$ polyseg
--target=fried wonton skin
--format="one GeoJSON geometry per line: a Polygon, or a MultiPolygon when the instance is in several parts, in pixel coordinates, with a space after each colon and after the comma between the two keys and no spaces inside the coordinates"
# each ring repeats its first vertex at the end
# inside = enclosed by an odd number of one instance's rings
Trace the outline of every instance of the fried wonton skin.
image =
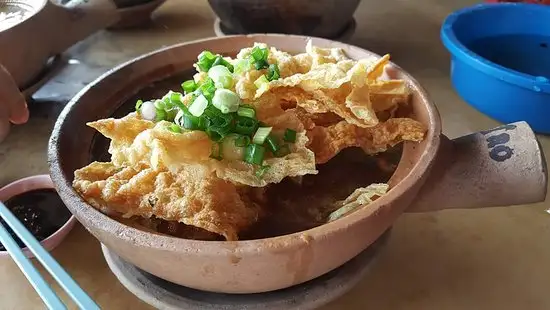
{"type": "Polygon", "coordinates": [[[112,140],[108,151],[112,156],[112,162],[116,167],[144,165],[159,171],[167,170],[176,173],[185,165],[194,164],[200,164],[214,172],[217,177],[238,184],[259,187],[265,186],[270,183],[278,183],[284,178],[317,173],[314,153],[306,147],[308,140],[302,124],[295,114],[283,110],[275,100],[264,100],[256,104],[258,117],[273,128],[273,134],[280,136],[285,129],[289,128],[298,131],[296,142],[290,145],[291,153],[282,157],[267,157],[264,163],[270,167],[260,178],[254,173],[258,168],[241,160],[233,160],[227,159],[217,160],[210,157],[214,145],[204,131],[185,131],[181,133],[175,133],[168,130],[169,122],[162,121],[157,123],[143,120],[134,113],[120,119],[105,119],[87,124],[112,140]],[[135,128],[144,130],[138,133],[135,128]]]}
{"type": "Polygon", "coordinates": [[[307,147],[315,153],[316,163],[319,164],[325,163],[338,154],[342,149],[350,147],[361,147],[366,153],[371,155],[386,151],[387,149],[396,145],[404,141],[411,141],[418,142],[423,140],[427,128],[419,122],[409,118],[392,118],[371,128],[364,128],[342,121],[336,124],[326,127],[320,126],[316,126],[308,132],[310,143],[307,147]]]}
{"type": "Polygon", "coordinates": [[[186,166],[174,173],[167,171],[160,171],[144,166],[127,167],[123,168],[116,167],[111,163],[95,162],[83,168],[76,171],[73,186],[90,204],[101,210],[107,209],[121,214],[125,217],[138,216],[148,218],[154,216],[158,218],[170,221],[176,221],[224,236],[228,240],[237,240],[239,231],[255,222],[259,215],[259,207],[253,203],[245,203],[241,198],[234,184],[218,178],[206,168],[200,165],[186,166]]]}

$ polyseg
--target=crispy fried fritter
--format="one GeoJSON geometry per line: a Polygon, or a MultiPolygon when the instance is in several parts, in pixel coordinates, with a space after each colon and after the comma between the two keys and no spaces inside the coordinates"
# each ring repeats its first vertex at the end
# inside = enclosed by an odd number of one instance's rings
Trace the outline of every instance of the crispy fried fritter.
{"type": "Polygon", "coordinates": [[[237,240],[239,231],[249,226],[257,220],[259,212],[258,206],[251,202],[247,204],[242,200],[235,185],[231,183],[218,178],[203,166],[196,165],[184,167],[175,173],[154,170],[145,166],[135,167],[116,168],[110,163],[101,163],[96,162],[76,171],[73,186],[90,204],[101,210],[107,209],[116,211],[126,217],[136,216],[149,217],[153,216],[169,221],[175,221],[200,228],[223,236],[228,240],[237,240]]]}
{"type": "Polygon", "coordinates": [[[427,129],[419,122],[409,118],[393,118],[370,128],[362,128],[343,121],[328,127],[316,126],[307,133],[311,143],[307,146],[315,153],[316,164],[321,164],[326,162],[336,155],[343,149],[349,147],[361,147],[368,154],[374,154],[383,152],[401,142],[406,141],[413,141],[417,142],[422,140],[427,129]]]}

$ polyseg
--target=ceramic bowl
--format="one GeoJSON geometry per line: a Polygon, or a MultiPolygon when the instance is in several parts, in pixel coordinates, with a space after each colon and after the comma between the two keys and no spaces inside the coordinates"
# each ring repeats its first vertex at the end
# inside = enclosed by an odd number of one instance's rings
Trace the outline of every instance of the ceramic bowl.
{"type": "MultiPolygon", "coordinates": [[[[526,123],[517,123],[451,140],[441,134],[441,121],[435,105],[421,85],[410,75],[396,66],[389,74],[406,80],[413,93],[411,104],[417,119],[429,128],[424,141],[420,143],[405,143],[401,161],[390,181],[391,190],[373,203],[333,222],[302,232],[265,239],[229,242],[189,240],[151,233],[127,226],[103,214],[85,202],[71,186],[75,170],[87,165],[93,160],[109,160],[100,154],[105,154],[109,143],[85,124],[90,121],[110,117],[121,117],[133,109],[137,97],[144,98],[163,95],[169,88],[177,89],[182,80],[189,78],[196,55],[205,50],[232,56],[242,48],[252,46],[254,42],[261,42],[292,53],[304,51],[309,37],[282,35],[246,35],[206,39],[177,45],[159,50],[130,61],[106,73],[84,89],[69,102],[58,118],[50,140],[48,155],[52,179],[63,200],[77,218],[97,239],[126,261],[156,276],[177,284],[201,290],[230,293],[253,293],[277,290],[305,282],[324,274],[340,266],[368,247],[405,211],[426,211],[450,208],[470,208],[522,204],[545,200],[547,176],[542,152],[534,134],[526,123]]],[[[380,56],[361,48],[324,39],[312,38],[313,45],[342,48],[351,58],[358,59],[380,56]]]]}
{"type": "Polygon", "coordinates": [[[315,1],[305,0],[282,1],[278,0],[208,0],[210,6],[220,19],[223,26],[233,32],[238,34],[261,33],[279,33],[314,36],[334,39],[343,33],[345,29],[349,24],[361,0],[319,0],[315,1]]]}
{"type": "MultiPolygon", "coordinates": [[[[19,195],[29,191],[41,189],[54,189],[54,186],[49,175],[35,175],[15,181],[7,185],[0,189],[0,201],[5,201],[17,195],[19,195]]],[[[53,234],[40,242],[43,247],[48,251],[52,250],[60,244],[77,222],[75,217],[71,216],[67,222],[53,234]]],[[[25,247],[22,252],[30,259],[35,256],[25,247]]],[[[0,257],[9,256],[8,251],[0,251],[0,257]]]]}
{"type": "Polygon", "coordinates": [[[447,17],[441,29],[441,37],[444,44],[451,54],[451,77],[454,88],[463,99],[481,112],[502,122],[527,121],[534,130],[541,133],[550,134],[550,123],[547,118],[550,113],[550,22],[550,7],[536,4],[508,3],[482,4],[458,10],[447,17]]]}

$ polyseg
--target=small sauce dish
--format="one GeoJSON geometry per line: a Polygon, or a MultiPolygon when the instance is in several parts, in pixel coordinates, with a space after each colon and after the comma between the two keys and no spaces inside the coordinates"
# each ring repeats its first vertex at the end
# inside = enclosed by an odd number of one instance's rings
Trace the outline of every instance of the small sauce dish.
{"type": "MultiPolygon", "coordinates": [[[[54,187],[49,175],[35,175],[15,181],[7,185],[0,189],[0,199],[38,240],[47,251],[53,250],[67,235],[74,226],[76,222],[75,218],[62,202],[54,187]]],[[[0,223],[4,225],[23,249],[24,254],[29,258],[35,257],[21,242],[18,238],[14,236],[10,228],[0,219],[0,223]]],[[[9,256],[8,252],[0,244],[0,257],[5,256],[9,256]]]]}

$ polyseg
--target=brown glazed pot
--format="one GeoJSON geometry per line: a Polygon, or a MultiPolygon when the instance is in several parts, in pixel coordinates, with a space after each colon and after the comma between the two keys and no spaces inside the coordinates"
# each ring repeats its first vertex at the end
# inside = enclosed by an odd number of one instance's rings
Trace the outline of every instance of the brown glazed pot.
{"type": "Polygon", "coordinates": [[[360,0],[251,0],[208,0],[211,7],[220,19],[223,26],[235,33],[241,34],[260,33],[275,33],[313,36],[333,39],[340,35],[350,23],[359,4],[360,0]]]}
{"type": "MultiPolygon", "coordinates": [[[[524,204],[543,201],[546,195],[547,175],[543,153],[532,131],[524,121],[450,140],[441,133],[441,121],[434,103],[415,79],[397,67],[399,77],[407,80],[414,93],[412,104],[417,119],[429,127],[425,140],[421,143],[405,143],[402,160],[390,181],[391,191],[371,204],[339,220],[306,231],[273,238],[238,242],[195,241],[148,233],[125,225],[101,213],[86,203],[72,188],[73,171],[89,163],[96,132],[85,126],[87,122],[111,116],[126,99],[152,83],[181,73],[190,69],[198,54],[205,49],[224,54],[234,54],[242,48],[250,46],[255,42],[263,42],[289,52],[299,52],[304,50],[308,37],[281,35],[250,35],[207,39],[173,46],[151,53],[122,65],[105,74],[80,92],[66,107],[58,119],[49,144],[49,160],[52,179],[64,202],[82,224],[101,242],[125,260],[150,273],[174,283],[202,290],[231,293],[254,293],[281,289],[310,280],[337,268],[369,246],[405,212],[439,210],[453,208],[472,208],[524,204]]],[[[351,58],[379,57],[364,49],[328,40],[313,38],[313,44],[324,47],[342,47],[351,58]]]]}

